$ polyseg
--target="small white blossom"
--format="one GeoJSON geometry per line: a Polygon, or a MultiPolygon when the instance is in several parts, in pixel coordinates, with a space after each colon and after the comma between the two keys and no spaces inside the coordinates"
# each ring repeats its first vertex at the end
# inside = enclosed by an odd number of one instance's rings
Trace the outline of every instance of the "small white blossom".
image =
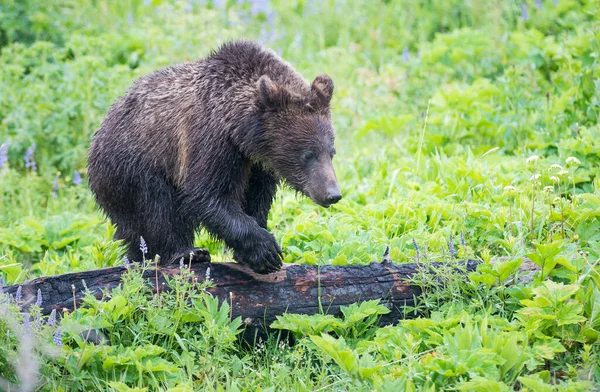
{"type": "Polygon", "coordinates": [[[535,165],[540,159],[541,158],[537,155],[532,155],[526,159],[526,163],[530,165],[535,165]]]}
{"type": "Polygon", "coordinates": [[[569,174],[570,173],[566,170],[561,170],[561,171],[557,173],[559,177],[562,177],[569,174]]]}
{"type": "Polygon", "coordinates": [[[544,192],[552,193],[554,191],[554,187],[552,186],[545,186],[543,189],[544,192]]]}
{"type": "Polygon", "coordinates": [[[540,177],[540,174],[534,174],[530,177],[530,181],[532,182],[536,182],[539,181],[540,177]]]}
{"type": "Polygon", "coordinates": [[[551,176],[550,179],[552,182],[558,183],[560,182],[560,178],[556,176],[551,176]]]}
{"type": "Polygon", "coordinates": [[[559,171],[563,169],[563,167],[561,165],[557,164],[552,164],[548,170],[549,172],[554,171],[558,172],[559,171]]]}
{"type": "Polygon", "coordinates": [[[575,157],[571,156],[566,158],[566,162],[567,166],[579,166],[581,163],[581,161],[575,157]]]}

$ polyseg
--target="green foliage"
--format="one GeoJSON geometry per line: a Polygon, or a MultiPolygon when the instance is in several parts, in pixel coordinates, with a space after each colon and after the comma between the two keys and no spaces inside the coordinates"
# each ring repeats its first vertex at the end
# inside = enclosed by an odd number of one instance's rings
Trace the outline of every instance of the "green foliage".
{"type": "MultiPolygon", "coordinates": [[[[298,338],[293,348],[272,338],[250,349],[237,345],[240,321],[229,319],[229,308],[192,285],[185,270],[172,283],[175,290],[152,297],[136,268],[119,289],[101,299],[88,295],[85,306],[61,319],[64,345],[59,350],[52,342],[57,327],[33,327],[29,341],[22,334],[25,316],[14,304],[7,308],[0,293],[0,379],[24,387],[39,380],[41,390],[371,390],[588,390],[600,381],[600,65],[600,11],[596,0],[551,0],[512,2],[393,0],[371,1],[169,1],[6,0],[0,3],[0,220],[0,275],[8,285],[39,276],[122,264],[120,244],[112,240],[115,228],[103,219],[86,187],[86,153],[91,137],[109,107],[137,77],[170,64],[197,59],[230,38],[256,38],[273,48],[309,79],[326,71],[336,83],[332,112],[337,134],[336,170],[344,198],[327,211],[286,189],[279,192],[268,222],[284,249],[286,262],[341,265],[366,264],[379,259],[388,244],[393,262],[444,262],[433,267],[438,278],[422,272],[412,278],[424,293],[411,310],[421,317],[379,329],[376,320],[388,311],[384,303],[368,302],[342,307],[340,315],[283,315],[273,326],[290,331],[298,338]],[[85,343],[81,333],[91,329],[102,330],[111,345],[85,343]],[[525,283],[518,267],[528,258],[541,269],[525,283]],[[477,272],[464,273],[464,260],[481,259],[477,272]],[[39,369],[16,366],[28,358],[38,358],[39,369]]],[[[202,233],[195,244],[209,248],[215,261],[231,259],[222,245],[202,233]]],[[[35,325],[35,308],[29,317],[35,325]]]]}

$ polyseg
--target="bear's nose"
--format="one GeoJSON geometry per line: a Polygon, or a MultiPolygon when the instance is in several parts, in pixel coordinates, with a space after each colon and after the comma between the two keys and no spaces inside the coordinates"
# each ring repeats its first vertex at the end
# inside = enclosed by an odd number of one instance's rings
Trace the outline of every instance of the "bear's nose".
{"type": "Polygon", "coordinates": [[[330,204],[334,204],[341,200],[342,196],[340,192],[339,191],[329,192],[328,191],[327,199],[327,203],[330,204]]]}

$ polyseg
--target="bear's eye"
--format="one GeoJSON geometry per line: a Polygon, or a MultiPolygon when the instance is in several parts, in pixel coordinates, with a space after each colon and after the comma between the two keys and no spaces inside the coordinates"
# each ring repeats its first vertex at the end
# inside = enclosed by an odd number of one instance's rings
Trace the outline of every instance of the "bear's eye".
{"type": "Polygon", "coordinates": [[[302,155],[302,159],[306,162],[310,162],[312,160],[316,158],[316,154],[312,151],[310,150],[306,150],[308,151],[304,151],[302,155]]]}

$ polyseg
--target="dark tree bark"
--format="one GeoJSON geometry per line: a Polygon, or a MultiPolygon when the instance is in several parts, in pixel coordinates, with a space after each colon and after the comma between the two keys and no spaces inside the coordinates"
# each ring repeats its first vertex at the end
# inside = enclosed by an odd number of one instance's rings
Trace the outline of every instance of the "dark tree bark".
{"type": "MultiPolygon", "coordinates": [[[[285,313],[312,314],[319,313],[320,309],[330,314],[338,314],[341,306],[367,300],[380,299],[392,311],[381,319],[382,326],[407,317],[421,292],[420,288],[410,283],[409,279],[422,268],[435,275],[433,268],[419,264],[397,264],[383,261],[361,266],[322,266],[287,264],[280,271],[266,275],[255,274],[247,267],[234,263],[198,263],[190,265],[200,282],[204,280],[207,268],[210,268],[210,278],[216,286],[209,290],[214,296],[231,304],[233,318],[241,316],[251,331],[264,333],[277,316],[285,313]]],[[[42,310],[47,315],[52,309],[63,310],[73,310],[75,302],[79,303],[83,297],[84,285],[100,299],[104,290],[110,290],[121,284],[121,276],[127,269],[122,266],[83,272],[37,278],[21,284],[22,294],[21,306],[25,309],[35,303],[39,289],[43,298],[42,310]]],[[[158,269],[158,282],[162,291],[166,286],[165,277],[176,275],[180,271],[178,266],[163,266],[158,269]]],[[[156,270],[147,270],[143,275],[155,291],[156,270]]],[[[478,262],[469,260],[466,264],[466,271],[474,271],[478,262]]],[[[18,286],[8,286],[4,291],[15,296],[18,286]]]]}

